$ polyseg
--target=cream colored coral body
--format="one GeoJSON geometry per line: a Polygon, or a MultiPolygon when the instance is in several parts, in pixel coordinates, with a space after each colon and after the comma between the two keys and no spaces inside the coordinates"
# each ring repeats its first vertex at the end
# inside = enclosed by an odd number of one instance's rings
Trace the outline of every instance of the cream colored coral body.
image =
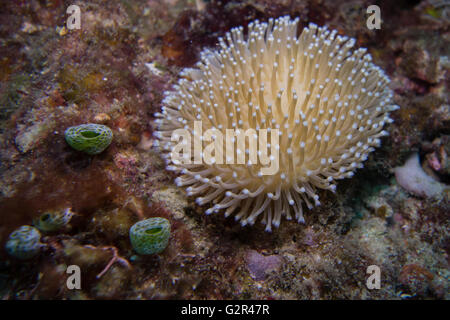
{"type": "Polygon", "coordinates": [[[206,213],[218,212],[223,209],[226,215],[234,214],[242,225],[252,224],[260,217],[269,232],[273,226],[278,227],[283,216],[289,220],[293,218],[304,223],[302,204],[310,209],[320,204],[317,189],[335,190],[335,180],[350,177],[380,142],[379,138],[387,134],[382,128],[386,122],[392,122],[387,113],[398,107],[391,104],[392,94],[388,87],[389,80],[380,68],[374,65],[365,49],[351,50],[355,41],[346,37],[338,36],[336,32],[311,24],[297,37],[298,19],[292,20],[287,16],[263,23],[256,21],[248,25],[248,37],[244,36],[242,27],[232,29],[224,39],[219,39],[220,50],[203,50],[201,60],[194,69],[185,69],[173,91],[166,92],[162,112],[157,114],[158,138],[168,164],[167,168],[181,174],[175,182],[180,186],[187,186],[188,195],[196,195],[198,204],[212,203],[206,213]],[[256,163],[236,164],[173,164],[170,155],[176,142],[171,141],[173,130],[184,128],[193,133],[194,121],[202,121],[203,132],[214,127],[225,135],[225,129],[279,129],[279,171],[273,175],[261,175],[261,164],[256,163]]]}

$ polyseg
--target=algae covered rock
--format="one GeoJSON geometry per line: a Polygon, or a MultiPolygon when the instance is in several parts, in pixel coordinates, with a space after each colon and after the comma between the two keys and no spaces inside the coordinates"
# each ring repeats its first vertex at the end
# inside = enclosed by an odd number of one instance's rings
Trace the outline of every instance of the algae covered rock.
{"type": "Polygon", "coordinates": [[[104,125],[89,123],[91,124],[84,124],[76,126],[70,127],[65,131],[65,138],[68,144],[73,148],[79,151],[82,151],[91,155],[99,154],[107,148],[111,143],[113,138],[113,134],[110,128],[104,125]]]}
{"type": "Polygon", "coordinates": [[[148,255],[162,252],[167,246],[169,240],[171,227],[170,228],[170,223],[167,219],[160,217],[156,217],[140,221],[133,225],[130,229],[130,240],[134,250],[139,254],[148,255]]]}
{"type": "Polygon", "coordinates": [[[11,255],[19,259],[24,260],[32,258],[38,254],[42,246],[40,239],[41,236],[39,231],[35,228],[31,226],[25,225],[20,227],[11,233],[5,246],[6,251],[11,255]]]}

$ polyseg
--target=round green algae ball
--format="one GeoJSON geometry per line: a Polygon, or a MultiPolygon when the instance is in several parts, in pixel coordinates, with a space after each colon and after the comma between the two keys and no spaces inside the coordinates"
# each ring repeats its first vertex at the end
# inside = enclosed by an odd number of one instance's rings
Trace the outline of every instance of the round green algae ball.
{"type": "Polygon", "coordinates": [[[19,259],[24,260],[32,258],[38,254],[40,250],[43,245],[40,241],[41,236],[39,231],[35,228],[31,226],[25,225],[20,227],[10,234],[5,246],[7,253],[19,259]]]}
{"type": "Polygon", "coordinates": [[[171,228],[170,223],[167,219],[160,217],[156,217],[140,221],[133,225],[130,229],[130,240],[134,249],[138,254],[145,255],[160,253],[167,247],[170,235],[171,228]]]}
{"type": "Polygon", "coordinates": [[[38,217],[38,218],[33,221],[35,227],[44,232],[49,232],[56,231],[68,224],[72,217],[73,213],[70,208],[67,208],[63,210],[49,211],[45,212],[38,217]]]}
{"type": "Polygon", "coordinates": [[[108,127],[104,125],[91,123],[89,124],[84,124],[76,126],[70,127],[65,131],[65,138],[68,144],[73,148],[79,151],[82,151],[91,155],[99,154],[107,148],[110,144],[112,142],[113,136],[112,130],[108,127]]]}

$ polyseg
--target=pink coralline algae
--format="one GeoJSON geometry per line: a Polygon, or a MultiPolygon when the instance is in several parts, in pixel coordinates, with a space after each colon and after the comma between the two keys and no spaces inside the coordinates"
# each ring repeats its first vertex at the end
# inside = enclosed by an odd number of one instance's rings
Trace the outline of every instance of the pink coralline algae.
{"type": "Polygon", "coordinates": [[[434,152],[427,158],[429,165],[434,169],[432,170],[439,171],[441,169],[441,165],[437,156],[435,152],[434,152]]]}
{"type": "Polygon", "coordinates": [[[265,256],[251,249],[247,254],[246,258],[247,266],[251,276],[254,280],[259,281],[265,280],[269,272],[273,271],[277,271],[281,266],[282,262],[282,258],[276,255],[265,256]]]}

